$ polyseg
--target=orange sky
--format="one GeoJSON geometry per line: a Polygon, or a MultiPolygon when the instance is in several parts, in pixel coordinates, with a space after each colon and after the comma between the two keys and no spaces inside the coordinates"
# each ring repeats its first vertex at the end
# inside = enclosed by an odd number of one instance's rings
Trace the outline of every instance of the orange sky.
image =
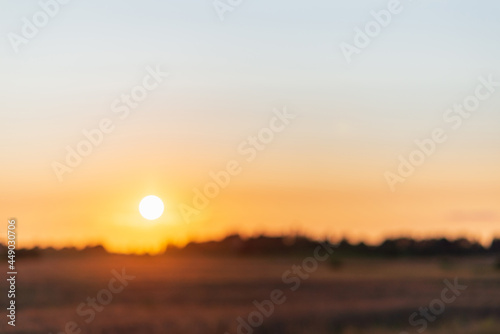
{"type": "MultiPolygon", "coordinates": [[[[348,238],[376,242],[387,236],[467,236],[487,243],[500,233],[499,114],[500,108],[498,27],[493,0],[477,4],[458,0],[452,9],[437,2],[413,4],[349,64],[337,46],[353,39],[353,28],[363,23],[373,6],[372,2],[321,2],[314,6],[304,1],[291,1],[287,6],[247,4],[222,23],[210,6],[196,8],[190,3],[164,1],[146,6],[126,0],[124,5],[103,7],[95,2],[76,3],[15,53],[6,39],[0,51],[0,150],[0,219],[17,218],[20,246],[80,246],[101,243],[114,252],[159,252],[167,244],[221,238],[229,233],[256,234],[304,233],[313,237],[348,238]],[[194,188],[201,189],[212,180],[208,174],[226,169],[233,160],[241,170],[214,198],[187,223],[180,212],[179,205],[193,205],[194,188]],[[392,190],[386,179],[388,173],[397,173],[401,157],[407,160],[419,149],[415,141],[427,141],[440,128],[446,137],[415,170],[392,190]],[[139,201],[148,194],[162,197],[167,212],[154,223],[139,216],[139,201]],[[68,148],[86,153],[72,166],[67,162],[68,148]],[[473,104],[477,103],[472,112],[454,111],[456,105],[473,104]],[[86,133],[97,143],[88,147],[86,133]]],[[[14,14],[0,13],[5,30],[20,32],[20,18],[37,9],[28,4],[11,4],[14,14]]]]}
{"type": "MultiPolygon", "coordinates": [[[[23,187],[19,187],[19,181],[12,181],[8,186],[12,191],[2,194],[2,207],[8,208],[18,220],[19,243],[23,246],[63,246],[102,243],[109,249],[115,251],[160,251],[168,243],[181,245],[190,240],[204,240],[221,238],[229,233],[241,233],[245,235],[295,233],[303,233],[315,237],[330,237],[334,240],[347,235],[352,241],[364,240],[375,243],[385,236],[411,235],[417,237],[444,235],[451,237],[468,236],[488,243],[494,235],[499,236],[497,204],[500,198],[499,188],[471,167],[466,171],[478,177],[466,181],[457,171],[439,180],[432,180],[436,175],[435,169],[441,169],[437,161],[412,178],[395,193],[390,192],[380,173],[367,169],[359,178],[347,171],[328,171],[328,166],[305,166],[306,162],[297,162],[298,166],[281,164],[278,158],[274,164],[263,158],[245,166],[242,173],[232,178],[230,184],[187,224],[183,219],[178,207],[181,203],[191,205],[193,196],[192,187],[200,188],[211,180],[207,172],[223,164],[213,165],[198,173],[194,173],[187,168],[183,171],[168,166],[168,162],[160,163],[152,158],[139,159],[135,162],[114,164],[104,157],[94,168],[82,166],[79,177],[71,177],[63,183],[54,182],[48,170],[46,176],[27,177],[23,187]],[[151,222],[141,217],[138,211],[139,200],[150,193],[163,198],[167,212],[159,219],[151,222]]],[[[361,170],[366,167],[356,166],[361,170]]]]}

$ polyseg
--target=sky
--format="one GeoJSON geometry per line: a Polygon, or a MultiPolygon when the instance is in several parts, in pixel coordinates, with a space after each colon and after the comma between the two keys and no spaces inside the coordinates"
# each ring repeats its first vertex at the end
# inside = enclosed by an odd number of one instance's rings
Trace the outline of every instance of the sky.
{"type": "Polygon", "coordinates": [[[500,85],[500,47],[498,43],[500,3],[490,0],[473,3],[465,0],[449,1],[347,1],[248,0],[239,2],[211,1],[68,1],[67,5],[52,1],[0,1],[0,134],[0,217],[5,221],[14,216],[18,221],[18,240],[21,246],[82,246],[99,243],[117,252],[159,252],[167,245],[217,239],[236,232],[244,235],[302,233],[317,238],[362,240],[373,243],[389,236],[467,236],[487,243],[500,234],[500,154],[500,85]],[[201,209],[192,202],[212,180],[210,173],[219,173],[231,166],[238,171],[201,209]],[[157,221],[147,221],[138,212],[139,201],[147,195],[157,195],[165,204],[165,214],[157,221]],[[368,36],[368,45],[356,43],[356,34],[376,22],[373,12],[387,20],[368,36]],[[68,149],[77,150],[78,144],[87,153],[72,168],[67,161],[68,149]],[[407,160],[422,158],[404,178],[398,171],[401,157],[407,160]],[[415,140],[427,143],[438,131],[441,141],[426,147],[433,153],[422,157],[415,140]],[[87,140],[83,131],[101,130],[90,148],[81,143],[87,140]],[[472,112],[456,113],[454,106],[478,101],[472,112]],[[138,102],[123,102],[133,92],[146,92],[138,102]],[[345,44],[357,50],[346,57],[345,44]],[[252,137],[267,139],[252,147],[252,137]],[[38,19],[40,27],[25,27],[38,19]],[[44,6],[52,15],[40,14],[44,6]],[[478,91],[485,98],[473,100],[478,91]],[[278,123],[280,131],[268,130],[278,123]]]}

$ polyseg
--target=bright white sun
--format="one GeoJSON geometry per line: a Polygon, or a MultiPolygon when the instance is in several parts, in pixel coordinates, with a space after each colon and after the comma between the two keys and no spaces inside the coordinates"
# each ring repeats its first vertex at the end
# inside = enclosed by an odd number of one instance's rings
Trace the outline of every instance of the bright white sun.
{"type": "Polygon", "coordinates": [[[156,196],[151,195],[142,199],[139,206],[139,210],[141,214],[145,219],[152,220],[159,219],[157,218],[161,217],[164,211],[164,205],[161,199],[156,196]]]}

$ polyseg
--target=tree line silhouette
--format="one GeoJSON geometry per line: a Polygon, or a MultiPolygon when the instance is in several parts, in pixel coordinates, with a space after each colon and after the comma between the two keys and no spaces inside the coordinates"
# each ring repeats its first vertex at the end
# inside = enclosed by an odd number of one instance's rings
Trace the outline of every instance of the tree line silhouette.
{"type": "MultiPolygon", "coordinates": [[[[451,240],[443,238],[417,240],[410,238],[400,238],[388,239],[377,245],[368,245],[362,242],[354,244],[345,239],[337,243],[332,243],[328,241],[314,240],[304,236],[282,236],[278,237],[262,236],[244,238],[238,235],[231,235],[219,241],[197,242],[191,242],[183,247],[169,245],[164,251],[163,255],[236,255],[275,256],[310,255],[320,243],[325,242],[333,245],[337,257],[397,257],[454,256],[495,255],[500,255],[500,239],[494,239],[489,247],[485,247],[478,242],[462,238],[451,240]]],[[[102,255],[109,254],[103,246],[90,246],[83,249],[78,249],[71,247],[61,249],[47,248],[17,249],[16,257],[30,257],[63,255],[67,256],[102,255]]],[[[0,243],[0,254],[7,255],[7,247],[0,243]]]]}

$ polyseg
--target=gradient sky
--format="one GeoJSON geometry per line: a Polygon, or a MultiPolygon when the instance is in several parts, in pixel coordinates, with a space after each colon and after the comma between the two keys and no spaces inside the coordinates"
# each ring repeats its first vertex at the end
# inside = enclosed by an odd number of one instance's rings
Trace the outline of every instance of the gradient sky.
{"type": "Polygon", "coordinates": [[[386,8],[388,1],[281,1],[247,0],[220,20],[210,1],[71,1],[16,54],[6,36],[12,32],[20,35],[23,17],[31,18],[40,8],[38,1],[0,1],[0,74],[0,158],[0,215],[4,221],[13,216],[19,220],[19,241],[22,246],[59,246],[102,243],[114,251],[158,251],[166,244],[211,239],[238,232],[246,235],[300,232],[313,236],[375,241],[386,236],[470,236],[485,242],[500,234],[500,131],[500,89],[469,118],[406,182],[391,193],[383,173],[397,169],[399,155],[407,156],[415,147],[414,140],[428,137],[434,128],[443,126],[444,111],[474,92],[479,77],[492,74],[500,82],[499,1],[401,1],[404,10],[348,65],[338,45],[353,41],[354,29],[371,21],[370,11],[386,8]],[[210,181],[209,172],[223,169],[229,160],[245,161],[237,152],[239,143],[268,125],[273,109],[285,108],[298,117],[251,163],[242,163],[243,169],[197,219],[187,225],[179,216],[179,203],[190,204],[194,189],[210,181]],[[83,163],[59,182],[50,164],[64,161],[67,145],[74,147],[83,137],[82,130],[96,127],[106,117],[114,119],[116,127],[83,163]],[[147,66],[159,65],[171,75],[124,120],[119,120],[109,107],[113,100],[143,81],[147,66]],[[153,224],[140,217],[137,207],[141,198],[152,193],[164,199],[167,213],[153,224]]]}

